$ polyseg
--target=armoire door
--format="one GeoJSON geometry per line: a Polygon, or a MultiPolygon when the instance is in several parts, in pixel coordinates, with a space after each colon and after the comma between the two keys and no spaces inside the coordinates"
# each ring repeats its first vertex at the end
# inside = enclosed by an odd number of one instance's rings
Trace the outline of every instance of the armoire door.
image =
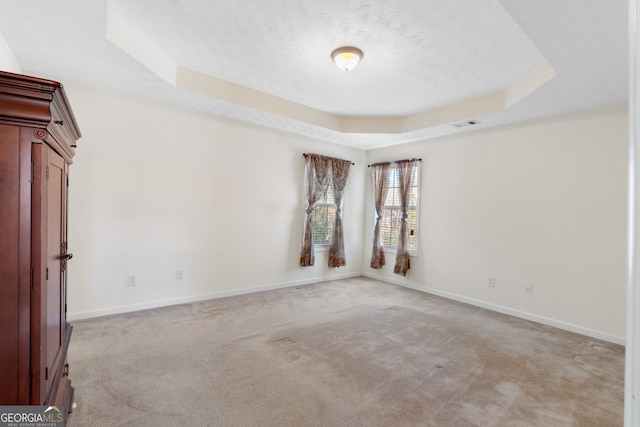
{"type": "Polygon", "coordinates": [[[37,400],[32,404],[41,404],[54,398],[50,394],[55,379],[59,379],[58,371],[62,370],[64,365],[64,356],[63,347],[66,322],[65,310],[66,294],[65,296],[66,234],[67,166],[63,158],[46,144],[33,144],[34,170],[34,184],[39,183],[40,191],[34,191],[34,209],[41,221],[40,226],[34,226],[34,247],[39,246],[39,251],[34,252],[34,270],[39,278],[40,288],[34,292],[33,311],[36,315],[33,319],[33,335],[39,337],[39,352],[33,355],[33,368],[38,370],[39,377],[34,395],[37,400]]]}
{"type": "MultiPolygon", "coordinates": [[[[64,341],[65,321],[65,306],[64,272],[66,236],[66,165],[62,157],[57,154],[50,148],[46,146],[49,153],[47,188],[47,260],[48,276],[46,284],[47,317],[46,321],[47,327],[47,366],[54,370],[63,365],[63,361],[58,360],[61,355],[61,349],[64,341]]],[[[50,382],[55,372],[49,372],[48,378],[50,382]]]]}

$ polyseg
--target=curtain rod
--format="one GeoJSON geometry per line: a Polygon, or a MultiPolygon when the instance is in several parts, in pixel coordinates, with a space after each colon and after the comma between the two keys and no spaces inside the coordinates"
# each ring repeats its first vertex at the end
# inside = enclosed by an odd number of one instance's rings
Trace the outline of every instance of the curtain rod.
{"type": "MultiPolygon", "coordinates": [[[[303,157],[307,158],[309,155],[309,153],[303,153],[303,155],[302,153],[303,157]]],[[[355,163],[353,162],[351,162],[351,165],[355,165],[355,163]]],[[[326,156],[324,157],[328,157],[330,156],[326,156]]],[[[341,160],[343,159],[339,159],[337,160],[341,160]]]]}
{"type": "Polygon", "coordinates": [[[412,161],[420,161],[421,163],[422,159],[420,158],[416,158],[412,159],[398,160],[390,162],[385,162],[375,163],[367,165],[367,167],[371,167],[372,166],[389,164],[396,163],[400,163],[412,161]]]}

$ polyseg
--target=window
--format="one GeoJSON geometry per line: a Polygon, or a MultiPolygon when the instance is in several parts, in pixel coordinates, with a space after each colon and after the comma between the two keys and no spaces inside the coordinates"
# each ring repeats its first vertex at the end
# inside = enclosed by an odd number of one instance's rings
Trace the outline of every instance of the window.
{"type": "Polygon", "coordinates": [[[319,246],[330,246],[332,243],[333,233],[335,224],[336,208],[333,195],[333,187],[330,176],[329,178],[329,182],[321,198],[314,207],[312,218],[314,233],[314,243],[319,246]]]}
{"type": "MultiPolygon", "coordinates": [[[[400,225],[402,216],[400,202],[400,187],[398,169],[392,166],[388,172],[388,193],[382,211],[382,217],[380,225],[380,239],[382,246],[386,249],[397,250],[400,225]]],[[[409,253],[413,256],[417,255],[418,215],[418,201],[420,174],[420,166],[414,168],[411,180],[409,192],[409,203],[407,207],[407,224],[409,236],[408,245],[409,253]]]]}
{"type": "Polygon", "coordinates": [[[344,243],[342,215],[341,213],[345,191],[348,181],[352,161],[313,154],[305,154],[305,197],[305,215],[302,246],[299,265],[303,267],[313,266],[315,262],[314,249],[316,245],[329,249],[328,266],[334,268],[345,266],[346,262],[344,243]]]}

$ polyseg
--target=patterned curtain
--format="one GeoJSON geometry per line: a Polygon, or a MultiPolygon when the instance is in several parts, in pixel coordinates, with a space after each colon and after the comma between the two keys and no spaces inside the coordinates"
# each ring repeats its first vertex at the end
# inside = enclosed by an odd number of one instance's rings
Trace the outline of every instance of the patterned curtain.
{"type": "Polygon", "coordinates": [[[338,159],[331,159],[332,182],[334,202],[336,209],[335,223],[332,242],[329,253],[328,267],[336,267],[345,266],[346,262],[344,246],[343,225],[341,208],[342,204],[344,190],[347,184],[348,180],[351,161],[338,159]]]}
{"type": "Polygon", "coordinates": [[[324,190],[328,183],[328,172],[330,163],[330,159],[324,156],[313,154],[308,154],[305,158],[305,168],[307,187],[307,199],[306,218],[304,230],[304,237],[302,251],[300,259],[300,266],[313,266],[315,261],[312,216],[314,206],[322,196],[324,190]]]}
{"type": "Polygon", "coordinates": [[[389,163],[372,165],[373,186],[374,190],[376,218],[373,241],[373,248],[371,262],[371,268],[376,269],[381,269],[385,264],[385,259],[384,254],[380,240],[380,223],[382,218],[381,214],[388,192],[388,172],[390,167],[389,163]]]}
{"type": "Polygon", "coordinates": [[[417,164],[417,159],[402,161],[397,163],[399,179],[399,191],[401,210],[402,215],[401,219],[399,236],[394,273],[399,275],[406,276],[407,272],[410,268],[410,257],[408,247],[408,239],[409,239],[407,223],[407,208],[409,201],[410,187],[411,179],[413,175],[414,168],[417,164]]]}

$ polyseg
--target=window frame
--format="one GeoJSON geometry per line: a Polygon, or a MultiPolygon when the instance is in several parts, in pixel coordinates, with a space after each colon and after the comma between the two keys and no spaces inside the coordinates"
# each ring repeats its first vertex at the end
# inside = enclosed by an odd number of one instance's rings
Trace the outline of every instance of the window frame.
{"type": "Polygon", "coordinates": [[[316,203],[313,209],[312,219],[314,246],[321,251],[328,251],[332,243],[333,237],[333,233],[335,230],[335,217],[337,209],[333,197],[333,187],[332,176],[327,177],[329,181],[327,187],[323,194],[322,198],[316,203]],[[326,208],[327,210],[327,238],[326,242],[318,242],[316,239],[318,229],[317,226],[317,208],[326,208]],[[333,210],[333,215],[331,214],[330,210],[333,210]],[[333,216],[333,220],[331,222],[331,216],[333,216]],[[328,202],[330,198],[332,201],[328,202]],[[328,197],[330,193],[331,197],[328,197]]]}
{"type": "MultiPolygon", "coordinates": [[[[333,233],[335,230],[335,213],[337,210],[333,197],[333,179],[330,174],[328,177],[328,184],[327,189],[323,194],[322,198],[317,202],[313,209],[312,219],[314,246],[317,252],[322,252],[329,251],[333,240],[333,233]],[[333,208],[333,220],[329,226],[330,232],[328,235],[328,240],[325,242],[319,242],[315,239],[317,230],[316,225],[317,225],[316,218],[316,207],[326,207],[329,209],[333,208]],[[332,202],[325,201],[329,199],[328,195],[330,192],[332,202]]],[[[343,218],[344,217],[346,202],[345,197],[343,197],[341,210],[343,218]]],[[[305,172],[304,184],[303,188],[306,189],[308,184],[307,179],[307,175],[305,172]]],[[[303,221],[302,240],[304,244],[304,223],[303,221]]],[[[306,199],[306,192],[303,191],[303,198],[306,199]]]]}
{"type": "MultiPolygon", "coordinates": [[[[388,173],[389,187],[387,197],[383,206],[381,214],[380,240],[383,251],[390,253],[397,253],[397,243],[400,227],[398,222],[397,228],[391,225],[391,236],[387,238],[382,234],[385,229],[384,223],[386,218],[385,211],[389,210],[399,213],[401,207],[398,199],[398,204],[387,204],[387,201],[395,199],[399,190],[398,171],[397,164],[390,164],[388,173]],[[396,241],[396,245],[388,244],[389,240],[396,241]],[[395,229],[395,236],[393,235],[395,229]]],[[[410,197],[410,203],[407,208],[408,220],[411,216],[411,211],[415,211],[415,228],[410,228],[409,222],[409,240],[408,245],[409,255],[413,257],[419,257],[420,215],[420,199],[421,177],[421,162],[417,162],[413,172],[416,176],[411,179],[411,187],[415,188],[415,206],[411,202],[411,194],[410,197]]],[[[374,205],[373,212],[374,224],[377,217],[374,205]]]]}

